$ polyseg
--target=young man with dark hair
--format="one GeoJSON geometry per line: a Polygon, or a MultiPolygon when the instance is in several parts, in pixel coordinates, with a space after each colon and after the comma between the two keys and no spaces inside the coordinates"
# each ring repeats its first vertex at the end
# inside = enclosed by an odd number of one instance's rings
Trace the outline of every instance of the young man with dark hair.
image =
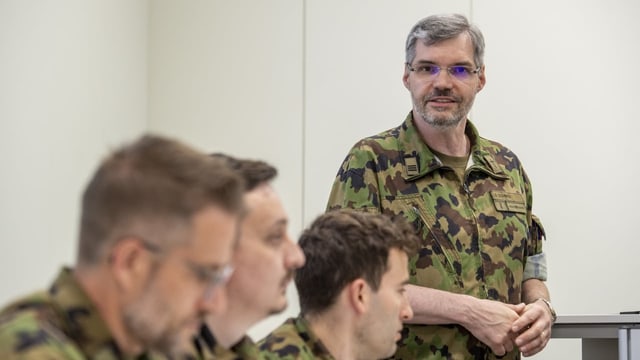
{"type": "Polygon", "coordinates": [[[385,358],[393,354],[396,348],[396,341],[400,339],[403,322],[412,318],[412,310],[405,295],[405,285],[409,282],[408,258],[416,249],[418,240],[410,226],[401,218],[394,220],[384,215],[348,210],[337,210],[320,215],[301,236],[299,242],[307,260],[306,264],[296,272],[294,279],[300,300],[301,312],[297,318],[289,319],[260,342],[261,355],[268,359],[351,359],[368,360],[385,358]]]}

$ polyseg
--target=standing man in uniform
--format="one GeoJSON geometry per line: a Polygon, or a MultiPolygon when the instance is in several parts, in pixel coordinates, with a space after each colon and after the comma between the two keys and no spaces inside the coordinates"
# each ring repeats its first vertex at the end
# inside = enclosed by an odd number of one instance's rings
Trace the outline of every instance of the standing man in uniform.
{"type": "Polygon", "coordinates": [[[301,312],[298,317],[289,319],[260,342],[263,357],[270,360],[331,360],[338,359],[371,360],[385,358],[393,354],[400,336],[403,321],[411,320],[412,312],[405,294],[405,287],[409,279],[407,267],[409,257],[417,247],[418,239],[410,225],[401,216],[394,221],[385,215],[373,214],[346,209],[328,212],[320,216],[302,233],[299,243],[307,259],[306,264],[296,272],[294,279],[299,295],[301,312]]]}
{"type": "Polygon", "coordinates": [[[222,162],[175,141],[155,136],[146,136],[117,150],[104,160],[93,176],[83,194],[77,260],[74,268],[63,267],[49,289],[17,300],[0,311],[0,359],[141,359],[162,356],[178,357],[191,347],[191,340],[202,321],[202,314],[223,312],[226,306],[225,292],[221,288],[232,272],[231,261],[242,210],[243,181],[222,162]]]}
{"type": "Polygon", "coordinates": [[[486,85],[483,34],[462,15],[435,15],[421,20],[411,29],[406,42],[406,61],[402,81],[411,94],[413,108],[400,126],[361,140],[353,146],[338,172],[328,202],[328,209],[346,207],[403,216],[411,222],[422,239],[421,250],[410,262],[411,285],[406,289],[414,312],[414,318],[406,323],[395,359],[520,359],[520,353],[530,356],[542,350],[548,342],[555,317],[546,285],[546,262],[542,247],[543,229],[532,213],[532,191],[530,182],[518,157],[501,144],[481,137],[476,128],[467,118],[476,95],[486,85]]]}
{"type": "Polygon", "coordinates": [[[246,185],[244,197],[246,212],[241,224],[240,236],[234,256],[235,271],[226,286],[229,303],[225,313],[208,315],[195,343],[201,358],[209,358],[211,354],[216,359],[236,359],[255,360],[260,357],[258,348],[246,334],[253,325],[271,315],[284,311],[288,305],[286,291],[293,277],[294,271],[304,264],[305,258],[301,249],[288,233],[289,220],[281,200],[271,183],[277,174],[277,170],[272,166],[262,161],[234,158],[220,153],[212,156],[221,159],[243,179],[246,185]]]}

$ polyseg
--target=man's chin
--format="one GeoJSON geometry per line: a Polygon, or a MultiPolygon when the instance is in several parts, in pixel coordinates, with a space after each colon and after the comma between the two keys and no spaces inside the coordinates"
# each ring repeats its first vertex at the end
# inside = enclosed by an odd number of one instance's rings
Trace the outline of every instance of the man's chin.
{"type": "Polygon", "coordinates": [[[435,128],[443,130],[447,129],[452,128],[458,125],[462,119],[462,117],[458,117],[453,114],[446,115],[443,111],[419,111],[420,118],[426,123],[435,128]]]}
{"type": "Polygon", "coordinates": [[[283,298],[280,304],[274,306],[270,309],[269,314],[270,315],[276,315],[281,313],[287,309],[288,303],[286,299],[287,298],[283,298]]]}
{"type": "Polygon", "coordinates": [[[185,357],[185,355],[193,356],[195,349],[193,342],[194,337],[199,333],[200,326],[202,325],[202,321],[191,321],[185,324],[181,331],[177,332],[173,338],[165,340],[162,345],[163,349],[161,349],[164,354],[167,354],[176,359],[189,358],[189,356],[185,357]]]}
{"type": "Polygon", "coordinates": [[[184,359],[193,358],[196,352],[195,347],[193,341],[194,337],[197,333],[193,333],[190,331],[184,331],[181,335],[181,339],[176,339],[169,350],[169,354],[171,358],[178,359],[184,359]]]}
{"type": "Polygon", "coordinates": [[[397,350],[397,346],[395,344],[392,349],[384,356],[381,358],[385,358],[385,359],[390,357],[395,354],[396,350],[397,350]]]}
{"type": "Polygon", "coordinates": [[[439,129],[444,130],[456,127],[460,122],[460,120],[450,119],[445,119],[435,118],[426,122],[435,128],[439,129]]]}

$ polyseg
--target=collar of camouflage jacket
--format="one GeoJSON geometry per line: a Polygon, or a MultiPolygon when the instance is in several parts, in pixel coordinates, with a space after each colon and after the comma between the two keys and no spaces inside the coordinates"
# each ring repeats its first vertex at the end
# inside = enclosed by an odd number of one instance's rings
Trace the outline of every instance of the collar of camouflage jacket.
{"type": "MultiPolygon", "coordinates": [[[[399,148],[404,154],[405,171],[403,177],[408,181],[412,181],[422,177],[431,172],[442,167],[443,163],[431,150],[423,140],[414,124],[414,119],[411,111],[403,123],[398,129],[397,135],[399,148]]],[[[470,167],[486,173],[494,178],[503,179],[507,178],[505,169],[495,161],[495,157],[491,151],[496,146],[492,142],[479,136],[477,129],[469,119],[466,123],[465,133],[469,139],[471,144],[471,158],[470,167]]]]}

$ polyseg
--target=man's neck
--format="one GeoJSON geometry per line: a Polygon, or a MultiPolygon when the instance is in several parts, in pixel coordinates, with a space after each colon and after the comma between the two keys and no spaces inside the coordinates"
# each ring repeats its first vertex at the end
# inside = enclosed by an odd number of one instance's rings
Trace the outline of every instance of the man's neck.
{"type": "Polygon", "coordinates": [[[352,326],[352,319],[348,316],[329,311],[321,316],[306,318],[312,331],[321,341],[335,359],[348,360],[356,360],[356,342],[354,326],[352,326]]]}
{"type": "Polygon", "coordinates": [[[463,157],[468,155],[470,151],[470,141],[465,133],[466,125],[466,118],[454,126],[449,128],[437,128],[427,123],[418,115],[414,111],[413,118],[414,124],[424,142],[432,149],[443,154],[456,157],[463,157]]]}
{"type": "Polygon", "coordinates": [[[226,312],[218,316],[210,316],[206,321],[207,325],[210,329],[218,342],[221,346],[228,349],[240,341],[251,327],[264,318],[263,316],[258,316],[249,311],[243,311],[236,306],[230,304],[226,312]]]}

